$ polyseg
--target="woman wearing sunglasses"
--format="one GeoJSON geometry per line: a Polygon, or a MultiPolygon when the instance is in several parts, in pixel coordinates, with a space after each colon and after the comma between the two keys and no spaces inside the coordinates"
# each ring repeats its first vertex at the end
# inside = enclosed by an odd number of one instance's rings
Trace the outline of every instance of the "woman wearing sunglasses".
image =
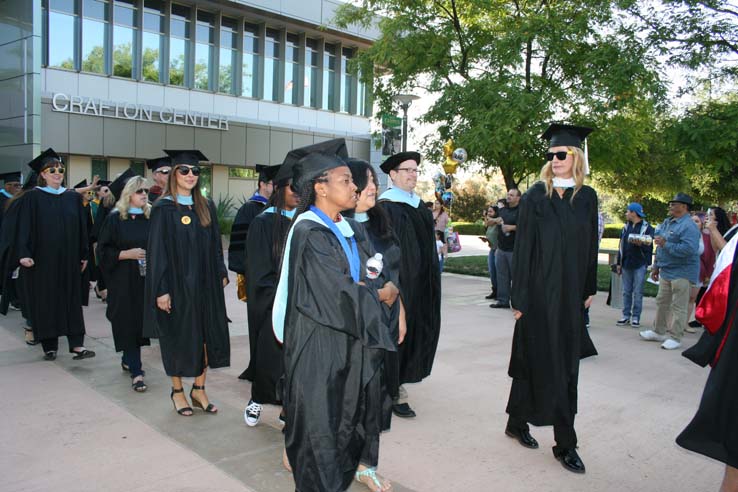
{"type": "Polygon", "coordinates": [[[172,378],[171,398],[176,412],[184,417],[194,414],[187,401],[182,384],[182,377],[195,377],[194,383],[189,393],[192,406],[214,415],[218,410],[209,400],[205,392],[206,371],[208,367],[215,368],[230,366],[230,347],[223,289],[228,282],[215,206],[211,201],[202,195],[198,185],[200,172],[198,162],[208,160],[200,151],[164,150],[173,160],[166,191],[152,207],[150,232],[146,254],[147,270],[144,299],[144,336],[158,338],[165,372],[172,378]]]}
{"type": "Polygon", "coordinates": [[[590,306],[596,287],[598,240],[598,214],[597,195],[593,189],[583,184],[586,172],[582,142],[592,129],[557,124],[550,126],[542,137],[551,141],[541,173],[541,181],[533,185],[521,199],[513,259],[513,275],[512,308],[516,322],[509,372],[513,380],[507,407],[509,418],[505,433],[527,448],[537,448],[539,443],[530,435],[528,423],[538,426],[553,426],[556,444],[552,452],[567,470],[584,474],[585,467],[576,450],[577,438],[574,428],[574,420],[577,409],[577,391],[579,359],[597,354],[585,327],[584,309],[590,306]]]}
{"type": "Polygon", "coordinates": [[[16,253],[23,271],[29,314],[35,340],[41,341],[45,360],[56,360],[59,336],[67,336],[70,351],[76,360],[94,357],[95,353],[83,346],[85,328],[82,307],[82,274],[87,266],[88,242],[85,212],[80,194],[63,186],[65,168],[59,156],[50,148],[28,164],[38,175],[38,186],[25,194],[19,204],[16,242],[16,253]]]}
{"type": "Polygon", "coordinates": [[[102,272],[107,277],[108,299],[106,315],[111,324],[116,352],[123,352],[121,366],[130,373],[133,391],[143,392],[147,389],[142,368],[140,346],[149,345],[149,340],[142,336],[146,249],[149,233],[149,218],[151,207],[147,199],[148,188],[144,177],[136,176],[128,180],[114,209],[107,218],[98,238],[97,254],[102,272]]]}

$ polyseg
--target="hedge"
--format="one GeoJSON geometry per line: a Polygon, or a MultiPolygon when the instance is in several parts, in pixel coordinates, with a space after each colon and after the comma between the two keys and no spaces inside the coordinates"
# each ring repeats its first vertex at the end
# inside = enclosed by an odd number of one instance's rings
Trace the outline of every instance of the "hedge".
{"type": "Polygon", "coordinates": [[[619,239],[624,225],[623,223],[614,223],[612,224],[606,224],[604,230],[602,238],[612,238],[619,239]]]}
{"type": "Polygon", "coordinates": [[[481,236],[485,235],[486,229],[483,224],[478,223],[466,222],[455,222],[451,224],[454,231],[461,235],[474,235],[481,236]]]}

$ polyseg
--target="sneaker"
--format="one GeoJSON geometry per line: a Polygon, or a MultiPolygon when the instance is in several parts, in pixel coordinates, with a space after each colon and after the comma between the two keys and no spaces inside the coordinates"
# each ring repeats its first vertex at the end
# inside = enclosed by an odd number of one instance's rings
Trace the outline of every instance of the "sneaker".
{"type": "Polygon", "coordinates": [[[639,334],[642,339],[648,341],[654,341],[663,342],[667,339],[664,335],[660,335],[652,330],[647,330],[639,332],[639,334]]]}
{"type": "Polygon", "coordinates": [[[641,326],[638,318],[635,318],[631,320],[631,326],[635,328],[639,328],[641,326]]]}
{"type": "Polygon", "coordinates": [[[244,420],[247,425],[252,427],[257,425],[260,419],[262,409],[262,405],[250,400],[247,406],[244,411],[244,420]]]}
{"type": "Polygon", "coordinates": [[[680,342],[670,338],[669,339],[665,340],[661,346],[662,349],[669,350],[673,350],[678,349],[682,346],[680,342]]]}
{"type": "Polygon", "coordinates": [[[616,321],[616,325],[619,326],[624,326],[630,324],[630,320],[626,317],[625,317],[616,321]]]}

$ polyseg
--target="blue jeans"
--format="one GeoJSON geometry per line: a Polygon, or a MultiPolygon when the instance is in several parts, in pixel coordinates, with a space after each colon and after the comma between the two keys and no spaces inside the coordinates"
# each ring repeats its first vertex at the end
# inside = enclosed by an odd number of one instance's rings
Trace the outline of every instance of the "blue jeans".
{"type": "Polygon", "coordinates": [[[439,268],[441,273],[443,272],[444,268],[444,266],[445,258],[441,258],[440,260],[439,258],[439,268]]]}
{"type": "Polygon", "coordinates": [[[646,265],[635,269],[630,269],[622,268],[623,311],[622,312],[624,318],[640,320],[642,309],[643,290],[646,272],[646,265]]]}
{"type": "Polygon", "coordinates": [[[497,290],[497,278],[495,258],[495,249],[490,249],[488,256],[488,270],[493,290],[497,290]]]}

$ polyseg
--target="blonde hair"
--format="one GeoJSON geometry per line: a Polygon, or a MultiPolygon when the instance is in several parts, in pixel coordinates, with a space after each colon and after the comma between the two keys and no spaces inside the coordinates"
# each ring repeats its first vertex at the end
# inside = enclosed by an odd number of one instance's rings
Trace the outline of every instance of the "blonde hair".
{"type": "MultiPolygon", "coordinates": [[[[127,220],[128,216],[128,210],[130,206],[130,198],[135,192],[146,184],[146,179],[141,176],[134,176],[128,180],[122,192],[121,197],[117,202],[115,206],[116,209],[119,213],[121,220],[127,220]]],[[[151,209],[151,204],[147,202],[143,208],[144,214],[146,218],[149,218],[151,209]]]]}
{"type": "MultiPolygon", "coordinates": [[[[583,185],[585,176],[584,171],[584,162],[585,158],[583,150],[577,147],[567,146],[567,148],[573,155],[573,164],[572,169],[575,186],[571,199],[573,200],[574,197],[583,185]]],[[[552,196],[553,190],[553,181],[554,175],[551,161],[549,161],[541,168],[540,179],[544,184],[546,189],[546,193],[549,198],[552,196]]]]}

